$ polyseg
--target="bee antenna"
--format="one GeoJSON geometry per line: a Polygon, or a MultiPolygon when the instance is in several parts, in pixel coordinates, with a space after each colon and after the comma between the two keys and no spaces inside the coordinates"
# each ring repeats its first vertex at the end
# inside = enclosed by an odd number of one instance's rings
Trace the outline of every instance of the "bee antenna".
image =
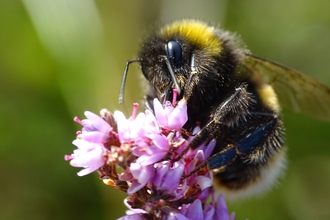
{"type": "Polygon", "coordinates": [[[179,96],[181,92],[181,90],[178,83],[176,78],[175,77],[172,66],[171,67],[170,61],[168,57],[163,55],[160,55],[161,58],[163,58],[169,70],[172,80],[174,83],[176,89],[177,89],[179,96]]]}
{"type": "Polygon", "coordinates": [[[123,104],[124,100],[124,93],[126,80],[129,67],[130,64],[133,63],[138,62],[142,62],[142,59],[134,59],[136,60],[131,60],[127,61],[125,67],[122,80],[119,94],[119,104],[123,104]]]}

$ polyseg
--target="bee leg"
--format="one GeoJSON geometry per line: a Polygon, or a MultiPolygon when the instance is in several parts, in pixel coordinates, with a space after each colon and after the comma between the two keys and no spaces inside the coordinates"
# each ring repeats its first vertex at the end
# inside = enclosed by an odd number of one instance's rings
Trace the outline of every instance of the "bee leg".
{"type": "MultiPolygon", "coordinates": [[[[223,149],[219,152],[213,155],[206,160],[200,165],[196,169],[186,176],[187,177],[200,170],[207,167],[207,170],[211,170],[214,172],[220,172],[225,170],[225,168],[239,158],[243,163],[250,164],[260,164],[267,163],[268,159],[273,155],[280,150],[284,143],[284,134],[281,120],[274,115],[269,114],[265,120],[265,122],[261,123],[258,127],[251,132],[251,131],[241,134],[244,136],[237,143],[229,144],[223,149]]],[[[260,113],[261,117],[265,117],[264,113],[260,113]]],[[[254,115],[259,113],[253,113],[254,115]]]]}
{"type": "Polygon", "coordinates": [[[235,89],[234,93],[219,105],[215,112],[211,121],[200,130],[194,137],[189,144],[189,148],[195,149],[204,143],[220,135],[221,128],[226,127],[232,127],[237,124],[239,120],[245,120],[245,118],[249,113],[248,109],[253,103],[253,99],[251,98],[252,94],[246,91],[247,86],[248,85],[244,83],[235,89]]]}
{"type": "Polygon", "coordinates": [[[239,154],[238,150],[238,146],[233,144],[228,144],[226,148],[220,152],[219,152],[215,154],[210,157],[205,161],[198,167],[197,167],[196,171],[204,167],[206,167],[214,172],[218,172],[225,169],[225,167],[231,163],[236,160],[236,159],[239,154]]]}
{"type": "Polygon", "coordinates": [[[251,113],[253,117],[262,118],[263,122],[254,128],[253,131],[246,131],[242,132],[242,137],[238,143],[237,149],[239,154],[241,158],[245,163],[254,164],[267,163],[268,159],[272,156],[276,154],[282,148],[284,144],[284,133],[283,124],[281,120],[277,115],[271,114],[260,113],[251,113]]]}
{"type": "MultiPolygon", "coordinates": [[[[234,93],[223,102],[219,106],[216,110],[214,115],[210,122],[203,127],[197,134],[195,134],[193,139],[189,143],[185,150],[181,153],[177,159],[179,159],[190,149],[196,149],[201,145],[215,138],[221,134],[221,127],[228,126],[230,127],[236,124],[240,118],[245,120],[245,117],[248,113],[248,108],[253,101],[251,98],[252,94],[246,91],[246,87],[247,89],[247,84],[243,83],[235,89],[234,93]]],[[[187,100],[186,92],[184,98],[187,100]]],[[[188,98],[190,93],[188,92],[188,98]]]]}
{"type": "Polygon", "coordinates": [[[283,129],[277,125],[281,124],[278,118],[273,118],[273,119],[262,124],[252,132],[247,133],[238,143],[234,144],[228,144],[224,150],[213,155],[209,158],[206,161],[209,169],[221,169],[232,162],[238,157],[245,162],[254,164],[259,163],[263,163],[282,146],[283,140],[282,135],[278,135],[283,129]]]}

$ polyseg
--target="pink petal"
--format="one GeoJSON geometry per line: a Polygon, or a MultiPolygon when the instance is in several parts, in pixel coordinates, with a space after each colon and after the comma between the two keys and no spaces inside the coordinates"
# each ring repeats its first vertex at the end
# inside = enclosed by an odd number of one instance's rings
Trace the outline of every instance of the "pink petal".
{"type": "Polygon", "coordinates": [[[159,152],[149,155],[143,155],[138,158],[136,162],[139,163],[144,166],[150,165],[155,163],[159,161],[165,157],[167,153],[168,152],[159,152]]]}
{"type": "Polygon", "coordinates": [[[84,115],[85,115],[87,119],[91,121],[94,128],[95,128],[99,131],[103,132],[104,133],[108,133],[111,128],[111,126],[99,116],[89,111],[85,111],[84,115]]]}
{"type": "Polygon", "coordinates": [[[162,105],[159,101],[158,99],[154,99],[153,103],[154,107],[155,116],[157,120],[160,125],[167,125],[167,115],[166,115],[162,105]]]}
{"type": "Polygon", "coordinates": [[[207,188],[211,186],[212,186],[212,182],[211,178],[210,178],[203,176],[196,176],[198,177],[194,178],[193,183],[194,184],[200,185],[198,186],[200,187],[202,191],[207,188]]]}
{"type": "Polygon", "coordinates": [[[168,127],[172,129],[179,130],[180,130],[187,121],[188,120],[187,111],[187,103],[182,101],[181,100],[170,115],[168,119],[168,127]]]}
{"type": "Polygon", "coordinates": [[[188,211],[186,217],[191,220],[198,220],[203,219],[203,213],[201,201],[198,199],[196,200],[188,207],[188,211]]]}
{"type": "Polygon", "coordinates": [[[114,114],[114,116],[117,121],[117,126],[119,139],[122,141],[125,141],[126,139],[127,133],[129,133],[129,126],[128,128],[129,123],[128,121],[122,112],[118,111],[115,111],[114,114]]]}
{"type": "Polygon", "coordinates": [[[78,138],[81,139],[91,142],[96,143],[105,143],[106,141],[108,136],[104,133],[102,133],[98,131],[90,131],[88,132],[84,132],[78,135],[78,138]]]}
{"type": "Polygon", "coordinates": [[[127,193],[128,194],[132,194],[143,188],[145,185],[146,184],[141,184],[137,181],[132,181],[132,183],[130,187],[128,188],[127,193]]]}
{"type": "Polygon", "coordinates": [[[221,195],[219,195],[216,206],[217,218],[217,220],[229,220],[229,215],[225,200],[224,201],[224,197],[221,195]]]}

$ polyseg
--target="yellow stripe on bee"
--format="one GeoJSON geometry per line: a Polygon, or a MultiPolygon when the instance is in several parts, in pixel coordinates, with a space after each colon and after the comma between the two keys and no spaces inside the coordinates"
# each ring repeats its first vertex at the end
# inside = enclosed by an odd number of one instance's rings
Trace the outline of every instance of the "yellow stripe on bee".
{"type": "Polygon", "coordinates": [[[257,88],[257,92],[262,102],[263,103],[268,107],[273,110],[277,113],[280,111],[280,108],[276,93],[275,92],[271,85],[265,84],[264,84],[257,88]]]}
{"type": "Polygon", "coordinates": [[[191,43],[201,49],[205,50],[212,55],[217,55],[221,52],[221,48],[222,42],[215,34],[216,27],[210,26],[203,22],[195,20],[181,20],[183,21],[178,21],[164,27],[160,32],[161,35],[169,38],[174,35],[179,35],[185,38],[191,43]]]}

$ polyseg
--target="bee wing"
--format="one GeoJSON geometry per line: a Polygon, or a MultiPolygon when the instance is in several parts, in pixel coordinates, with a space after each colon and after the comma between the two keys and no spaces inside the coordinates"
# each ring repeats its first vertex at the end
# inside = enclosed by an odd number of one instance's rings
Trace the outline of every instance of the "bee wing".
{"type": "Polygon", "coordinates": [[[330,89],[321,83],[310,77],[302,74],[273,62],[248,54],[247,54],[242,62],[242,69],[238,73],[244,77],[251,78],[258,81],[269,84],[273,87],[278,97],[281,106],[292,110],[295,112],[304,114],[322,120],[330,121],[330,89]]]}

